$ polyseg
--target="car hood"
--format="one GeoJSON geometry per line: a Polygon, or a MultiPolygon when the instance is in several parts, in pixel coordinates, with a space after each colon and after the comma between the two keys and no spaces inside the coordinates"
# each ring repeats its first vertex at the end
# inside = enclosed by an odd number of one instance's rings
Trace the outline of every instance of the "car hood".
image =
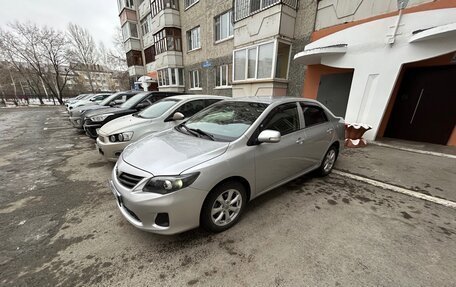
{"type": "Polygon", "coordinates": [[[140,125],[148,124],[152,123],[152,119],[146,119],[131,115],[127,115],[113,120],[103,125],[99,132],[100,134],[105,135],[109,135],[114,134],[120,132],[124,132],[128,131],[128,127],[140,125]]]}
{"type": "Polygon", "coordinates": [[[127,110],[125,110],[125,109],[113,107],[109,107],[109,108],[102,109],[89,111],[90,112],[85,113],[85,116],[90,117],[94,116],[108,113],[112,113],[116,114],[117,113],[121,113],[127,110]]]}
{"type": "Polygon", "coordinates": [[[146,171],[155,175],[174,175],[179,174],[190,168],[221,155],[225,152],[230,143],[226,142],[217,142],[180,133],[173,128],[156,134],[150,135],[128,146],[122,153],[122,157],[125,162],[135,167],[146,171]]]}

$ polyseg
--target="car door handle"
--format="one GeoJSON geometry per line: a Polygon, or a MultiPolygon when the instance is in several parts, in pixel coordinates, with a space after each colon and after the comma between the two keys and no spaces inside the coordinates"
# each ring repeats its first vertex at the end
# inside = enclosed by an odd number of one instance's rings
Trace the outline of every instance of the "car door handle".
{"type": "Polygon", "coordinates": [[[299,138],[296,140],[297,145],[298,144],[303,144],[304,140],[305,139],[299,138]]]}

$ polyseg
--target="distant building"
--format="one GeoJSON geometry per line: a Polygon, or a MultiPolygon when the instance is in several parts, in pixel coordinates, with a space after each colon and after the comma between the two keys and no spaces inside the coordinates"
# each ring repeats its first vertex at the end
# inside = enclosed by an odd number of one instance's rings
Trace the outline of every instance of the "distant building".
{"type": "Polygon", "coordinates": [[[262,95],[290,95],[299,96],[303,87],[304,71],[303,66],[290,61],[295,53],[303,50],[313,32],[317,1],[309,0],[226,0],[218,1],[194,0],[118,0],[119,15],[123,34],[129,74],[133,83],[146,74],[157,81],[159,90],[235,96],[262,95]]]}
{"type": "Polygon", "coordinates": [[[101,65],[91,65],[88,67],[85,65],[79,63],[75,64],[71,64],[72,69],[69,75],[67,83],[67,87],[69,91],[76,91],[80,92],[91,91],[91,87],[88,72],[92,80],[93,87],[95,91],[117,91],[121,89],[121,81],[118,74],[119,72],[110,70],[106,67],[101,65]]]}
{"type": "Polygon", "coordinates": [[[414,0],[390,1],[364,0],[350,1],[324,0],[318,2],[315,31],[312,35],[312,42],[294,57],[294,62],[307,68],[304,83],[303,96],[321,101],[339,116],[343,116],[350,123],[364,123],[374,126],[366,135],[368,139],[376,139],[386,137],[456,146],[456,86],[454,82],[456,78],[456,0],[414,0]]]}

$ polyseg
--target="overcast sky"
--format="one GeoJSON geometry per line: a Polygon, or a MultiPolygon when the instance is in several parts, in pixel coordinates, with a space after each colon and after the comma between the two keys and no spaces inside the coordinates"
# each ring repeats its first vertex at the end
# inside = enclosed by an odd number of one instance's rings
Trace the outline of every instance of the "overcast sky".
{"type": "Polygon", "coordinates": [[[22,22],[29,21],[42,25],[44,24],[59,29],[66,29],[69,22],[74,23],[89,29],[96,42],[102,41],[108,47],[112,47],[112,37],[119,22],[116,0],[15,0],[11,1],[5,0],[0,0],[1,7],[0,10],[0,26],[4,27],[9,22],[17,20],[22,22]]]}

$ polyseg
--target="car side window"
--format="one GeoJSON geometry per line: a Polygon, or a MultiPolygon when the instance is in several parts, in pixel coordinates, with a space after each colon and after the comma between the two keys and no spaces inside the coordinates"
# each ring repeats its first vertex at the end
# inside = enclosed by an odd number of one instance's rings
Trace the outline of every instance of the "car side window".
{"type": "Polygon", "coordinates": [[[300,126],[299,122],[299,117],[297,107],[295,103],[291,103],[287,104],[281,105],[271,111],[268,117],[262,125],[260,130],[267,130],[265,129],[275,130],[280,132],[282,136],[293,132],[299,130],[300,126]]]}
{"type": "Polygon", "coordinates": [[[324,111],[321,107],[310,105],[306,105],[301,103],[305,124],[305,127],[308,127],[320,124],[328,121],[328,119],[324,111]]]}
{"type": "Polygon", "coordinates": [[[193,116],[193,115],[206,107],[205,100],[195,100],[186,103],[179,107],[175,112],[179,112],[183,114],[186,118],[187,117],[193,116]]]}

